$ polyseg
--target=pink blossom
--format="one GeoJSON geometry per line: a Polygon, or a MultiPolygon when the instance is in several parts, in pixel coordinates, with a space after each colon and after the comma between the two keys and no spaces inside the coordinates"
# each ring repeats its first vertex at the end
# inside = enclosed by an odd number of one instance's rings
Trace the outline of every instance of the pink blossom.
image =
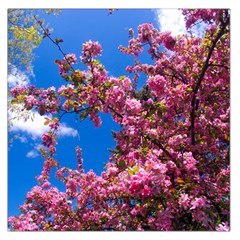
{"type": "Polygon", "coordinates": [[[190,204],[190,200],[188,194],[186,194],[184,193],[180,195],[179,203],[185,210],[189,208],[190,204]]]}
{"type": "Polygon", "coordinates": [[[148,185],[144,185],[144,187],[142,191],[142,197],[149,197],[151,194],[151,189],[148,185]]]}
{"type": "Polygon", "coordinates": [[[176,41],[172,36],[168,35],[169,36],[165,36],[163,42],[165,47],[170,50],[173,50],[175,45],[176,41]]]}
{"type": "Polygon", "coordinates": [[[82,149],[78,146],[75,148],[76,152],[77,160],[78,163],[77,168],[79,172],[84,172],[83,165],[82,153],[82,149]]]}
{"type": "Polygon", "coordinates": [[[227,222],[223,222],[217,226],[216,229],[218,231],[230,231],[229,223],[227,222]]]}
{"type": "Polygon", "coordinates": [[[77,62],[76,61],[77,59],[75,54],[71,53],[72,54],[67,54],[64,58],[64,60],[68,63],[72,64],[76,64],[77,62]]]}
{"type": "Polygon", "coordinates": [[[142,106],[139,100],[127,98],[126,101],[126,108],[130,113],[134,114],[139,113],[140,110],[141,112],[142,106]]]}
{"type": "Polygon", "coordinates": [[[49,147],[52,143],[52,139],[51,135],[50,137],[48,133],[44,133],[42,136],[43,145],[49,147]]]}
{"type": "Polygon", "coordinates": [[[205,208],[209,206],[207,202],[207,199],[204,197],[200,197],[198,198],[194,198],[196,199],[192,201],[191,204],[192,207],[189,209],[204,208],[205,208]]]}
{"type": "Polygon", "coordinates": [[[152,24],[150,23],[144,23],[146,24],[139,25],[138,29],[139,35],[138,37],[140,41],[144,43],[150,41],[148,42],[152,42],[153,37],[152,36],[154,32],[154,28],[152,24]]]}
{"type": "Polygon", "coordinates": [[[27,97],[25,101],[26,107],[28,109],[34,107],[32,106],[37,106],[39,102],[38,101],[35,97],[36,96],[31,95],[27,96],[27,97]]]}
{"type": "Polygon", "coordinates": [[[50,122],[49,127],[52,129],[57,130],[59,128],[60,124],[58,120],[59,119],[54,119],[50,122]]]}
{"type": "Polygon", "coordinates": [[[129,191],[133,194],[137,193],[139,191],[140,187],[139,181],[135,180],[131,182],[129,189],[129,191]]]}
{"type": "Polygon", "coordinates": [[[77,188],[78,184],[76,180],[77,179],[72,178],[68,179],[68,180],[66,184],[67,190],[68,191],[75,193],[77,190],[77,188]]]}
{"type": "Polygon", "coordinates": [[[164,94],[165,89],[166,85],[166,81],[164,77],[159,75],[156,75],[156,76],[149,78],[147,81],[148,86],[153,90],[154,90],[154,91],[157,96],[162,96],[160,95],[164,94]]]}
{"type": "Polygon", "coordinates": [[[95,127],[100,127],[102,123],[101,119],[97,114],[96,112],[91,112],[90,115],[90,120],[94,122],[95,127]]]}
{"type": "Polygon", "coordinates": [[[124,90],[127,91],[131,91],[132,89],[132,87],[131,82],[129,78],[124,78],[122,81],[122,85],[124,90]]]}
{"type": "Polygon", "coordinates": [[[25,90],[26,90],[26,87],[22,85],[19,85],[11,89],[11,93],[14,98],[15,96],[15,98],[25,90]]]}
{"type": "Polygon", "coordinates": [[[88,58],[91,57],[95,57],[100,55],[102,51],[102,49],[101,45],[97,42],[95,42],[90,40],[84,44],[83,45],[83,56],[79,57],[82,59],[88,58]]]}
{"type": "Polygon", "coordinates": [[[195,159],[193,157],[191,152],[187,153],[184,153],[184,160],[183,162],[185,167],[187,171],[194,170],[196,167],[196,163],[197,163],[195,159]]]}
{"type": "Polygon", "coordinates": [[[42,185],[42,188],[49,188],[50,184],[50,182],[49,181],[45,181],[42,185]]]}
{"type": "Polygon", "coordinates": [[[130,214],[131,213],[133,215],[137,215],[138,211],[135,207],[131,210],[130,214]]]}

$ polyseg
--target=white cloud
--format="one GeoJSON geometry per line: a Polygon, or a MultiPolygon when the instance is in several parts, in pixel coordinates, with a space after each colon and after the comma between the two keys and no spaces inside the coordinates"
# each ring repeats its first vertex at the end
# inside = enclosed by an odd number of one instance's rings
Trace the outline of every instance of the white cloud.
{"type": "Polygon", "coordinates": [[[29,84],[30,82],[30,81],[29,77],[33,77],[35,76],[33,72],[31,71],[26,74],[18,69],[16,66],[10,64],[8,65],[9,69],[8,80],[9,87],[13,87],[18,85],[22,85],[25,86],[29,84]]]}
{"type": "Polygon", "coordinates": [[[61,123],[59,130],[59,135],[61,136],[65,136],[76,137],[78,135],[78,131],[70,127],[67,127],[65,123],[61,123]]]}
{"type": "Polygon", "coordinates": [[[43,145],[36,143],[38,144],[34,144],[34,149],[28,152],[26,156],[26,157],[31,158],[35,158],[39,156],[40,155],[39,152],[41,150],[39,150],[42,146],[43,145]]]}
{"type": "Polygon", "coordinates": [[[35,158],[39,156],[39,154],[35,149],[30,151],[29,151],[26,156],[29,158],[35,158]]]}
{"type": "MultiPolygon", "coordinates": [[[[10,133],[11,132],[17,132],[19,131],[28,134],[34,140],[41,137],[43,133],[48,131],[49,130],[49,126],[44,125],[45,119],[46,116],[41,116],[39,113],[35,112],[33,121],[30,119],[13,119],[14,117],[14,113],[9,113],[9,118],[12,118],[11,122],[12,124],[9,128],[10,133]]],[[[61,136],[65,136],[76,137],[78,133],[77,130],[67,126],[66,123],[61,123],[59,130],[59,135],[61,136]]],[[[48,118],[51,118],[51,115],[48,115],[48,118]]]]}
{"type": "MultiPolygon", "coordinates": [[[[159,24],[159,27],[161,31],[171,31],[173,35],[177,36],[175,35],[188,34],[187,30],[185,26],[184,16],[182,15],[181,10],[175,9],[158,9],[157,11],[156,9],[157,20],[159,24]]],[[[207,25],[203,23],[200,23],[193,27],[192,32],[193,35],[203,37],[207,25]]]]}
{"type": "Polygon", "coordinates": [[[18,139],[19,139],[21,143],[27,143],[28,142],[27,138],[23,136],[19,136],[18,139]]]}
{"type": "Polygon", "coordinates": [[[157,15],[159,26],[159,27],[161,30],[162,31],[171,31],[173,35],[177,35],[187,33],[185,26],[184,18],[180,10],[176,9],[159,9],[155,11],[157,11],[157,15]]]}
{"type": "MultiPolygon", "coordinates": [[[[45,120],[44,117],[45,116],[41,116],[37,113],[35,113],[35,116],[33,121],[30,119],[15,119],[11,120],[12,124],[9,129],[10,132],[16,132],[20,131],[28,134],[34,139],[35,139],[42,136],[41,135],[45,132],[49,130],[49,127],[44,125],[45,120]]],[[[10,113],[10,118],[14,118],[14,113],[10,113]]]]}
{"type": "Polygon", "coordinates": [[[8,82],[10,87],[13,87],[19,85],[24,85],[24,86],[28,84],[29,80],[23,73],[23,75],[21,74],[9,74],[8,77],[8,82]]]}

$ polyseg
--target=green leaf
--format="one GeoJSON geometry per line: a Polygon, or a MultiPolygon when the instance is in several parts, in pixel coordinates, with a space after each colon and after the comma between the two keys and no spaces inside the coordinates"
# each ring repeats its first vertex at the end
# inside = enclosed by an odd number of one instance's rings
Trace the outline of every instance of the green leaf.
{"type": "Polygon", "coordinates": [[[9,27],[10,32],[11,31],[14,31],[16,28],[13,26],[9,27]]]}
{"type": "Polygon", "coordinates": [[[126,164],[124,160],[120,160],[118,163],[118,167],[120,170],[124,170],[126,168],[126,164]]]}
{"type": "Polygon", "coordinates": [[[122,80],[126,78],[126,76],[124,75],[122,76],[120,76],[119,79],[122,80]]]}
{"type": "Polygon", "coordinates": [[[18,104],[18,101],[16,99],[12,99],[14,100],[11,100],[11,104],[18,104]]]}
{"type": "Polygon", "coordinates": [[[75,104],[73,103],[75,102],[71,99],[67,102],[71,105],[75,104]]]}
{"type": "Polygon", "coordinates": [[[45,126],[49,124],[49,123],[50,122],[48,118],[44,123],[45,126]]]}
{"type": "Polygon", "coordinates": [[[134,167],[130,168],[129,169],[128,173],[131,175],[135,175],[139,168],[136,164],[134,167]]]}
{"type": "Polygon", "coordinates": [[[93,63],[97,65],[101,62],[98,60],[94,60],[93,63]]]}
{"type": "Polygon", "coordinates": [[[191,86],[187,88],[187,92],[192,92],[193,90],[192,86],[191,86]]]}
{"type": "Polygon", "coordinates": [[[55,41],[57,44],[65,41],[61,40],[63,39],[58,38],[56,38],[55,41]]]}

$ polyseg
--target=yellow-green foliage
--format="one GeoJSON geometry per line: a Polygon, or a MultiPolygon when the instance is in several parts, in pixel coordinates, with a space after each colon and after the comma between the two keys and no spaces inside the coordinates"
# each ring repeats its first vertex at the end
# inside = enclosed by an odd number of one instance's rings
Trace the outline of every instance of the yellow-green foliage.
{"type": "Polygon", "coordinates": [[[33,10],[9,9],[8,12],[8,61],[10,64],[23,69],[24,70],[30,70],[32,67],[32,62],[34,58],[33,49],[40,44],[42,38],[40,33],[39,28],[34,18],[34,14],[33,10]]]}
{"type": "Polygon", "coordinates": [[[41,29],[34,17],[38,11],[43,11],[49,14],[51,13],[56,14],[60,12],[60,10],[51,9],[43,10],[37,9],[39,10],[29,9],[9,9],[8,12],[8,63],[24,71],[32,69],[32,62],[34,58],[33,49],[37,47],[40,43],[42,39],[42,34],[41,29]]]}

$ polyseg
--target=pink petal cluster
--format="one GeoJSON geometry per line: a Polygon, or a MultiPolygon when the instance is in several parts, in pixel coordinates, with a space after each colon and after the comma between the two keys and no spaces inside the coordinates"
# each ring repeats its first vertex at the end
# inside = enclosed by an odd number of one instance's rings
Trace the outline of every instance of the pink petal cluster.
{"type": "Polygon", "coordinates": [[[95,57],[100,55],[102,51],[102,49],[101,45],[97,42],[95,42],[90,40],[84,44],[83,45],[83,56],[82,54],[81,59],[89,58],[91,57],[95,57]]]}
{"type": "Polygon", "coordinates": [[[196,168],[196,164],[197,162],[192,155],[192,153],[190,152],[188,153],[184,153],[184,160],[183,162],[187,171],[195,170],[196,168]]]}
{"type": "Polygon", "coordinates": [[[227,222],[223,222],[217,226],[216,229],[218,231],[230,231],[229,223],[227,222]]]}

